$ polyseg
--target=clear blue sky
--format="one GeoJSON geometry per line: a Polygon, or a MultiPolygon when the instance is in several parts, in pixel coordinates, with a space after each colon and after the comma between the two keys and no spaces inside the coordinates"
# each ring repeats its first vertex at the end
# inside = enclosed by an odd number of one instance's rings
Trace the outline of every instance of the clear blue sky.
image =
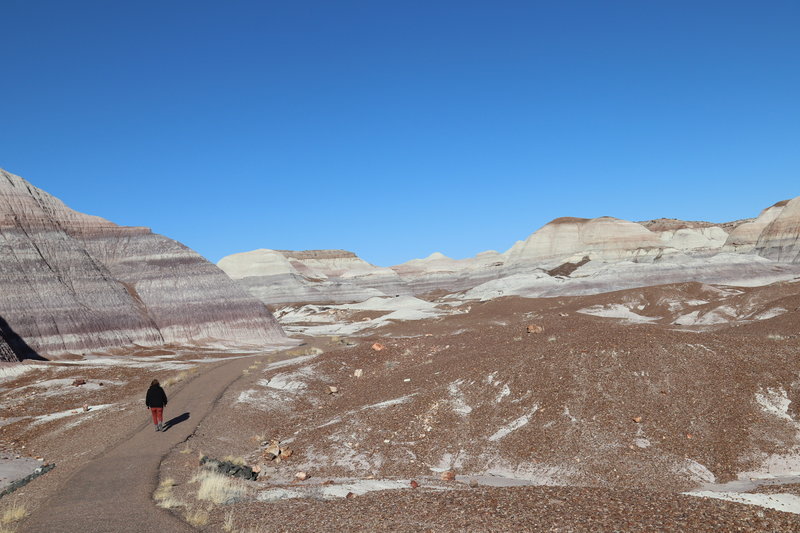
{"type": "Polygon", "coordinates": [[[488,249],[505,250],[556,216],[611,216],[633,220],[666,217],[723,221],[752,216],[778,200],[800,195],[800,2],[794,1],[408,1],[82,1],[1,0],[0,167],[24,177],[77,209],[127,225],[144,225],[180,241],[215,261],[228,254],[259,248],[294,249],[345,248],[380,266],[395,264],[438,251],[460,259],[488,249]]]}

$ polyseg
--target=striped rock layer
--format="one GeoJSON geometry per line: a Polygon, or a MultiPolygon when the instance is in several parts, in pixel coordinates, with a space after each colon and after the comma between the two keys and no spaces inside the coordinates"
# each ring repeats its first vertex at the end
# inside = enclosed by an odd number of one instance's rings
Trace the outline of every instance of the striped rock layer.
{"type": "Polygon", "coordinates": [[[68,208],[58,199],[35,187],[20,177],[0,170],[0,314],[12,332],[38,354],[48,356],[137,345],[147,346],[194,343],[261,344],[278,342],[285,338],[282,330],[268,310],[215,266],[184,245],[141,227],[121,227],[101,218],[80,213],[68,208]]]}
{"type": "Polygon", "coordinates": [[[800,271],[800,201],[800,197],[778,203],[764,210],[758,218],[721,223],[664,219],[636,222],[607,217],[589,219],[566,217],[553,220],[503,253],[488,251],[467,259],[452,259],[439,253],[388,268],[371,265],[350,252],[339,250],[316,250],[301,252],[263,249],[231,255],[222,259],[217,265],[252,294],[268,304],[297,303],[335,303],[361,301],[374,297],[466,292],[467,297],[482,299],[512,295],[545,296],[592,293],[666,283],[697,281],[707,283],[758,285],[796,277],[800,271]]]}

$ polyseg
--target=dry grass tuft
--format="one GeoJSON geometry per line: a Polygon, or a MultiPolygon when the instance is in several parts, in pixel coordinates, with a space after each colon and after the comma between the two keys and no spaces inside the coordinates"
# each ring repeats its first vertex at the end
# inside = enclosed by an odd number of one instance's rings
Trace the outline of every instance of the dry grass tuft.
{"type": "Polygon", "coordinates": [[[177,383],[181,382],[185,380],[189,377],[197,373],[198,369],[196,367],[188,370],[182,371],[177,374],[166,379],[162,384],[163,387],[168,387],[177,383]]]}
{"type": "Polygon", "coordinates": [[[204,526],[208,524],[209,517],[209,513],[207,511],[200,509],[193,509],[191,510],[187,510],[185,514],[186,521],[191,525],[196,527],[200,527],[204,526]]]}
{"type": "Polygon", "coordinates": [[[188,446],[187,446],[178,452],[181,454],[188,454],[192,452],[192,449],[188,446]]]}
{"type": "Polygon", "coordinates": [[[308,347],[304,348],[300,348],[287,351],[286,354],[294,357],[298,356],[317,355],[324,353],[322,349],[315,347],[308,347]]]}
{"type": "Polygon", "coordinates": [[[197,498],[200,500],[205,500],[217,504],[225,504],[242,498],[247,494],[247,489],[241,484],[224,475],[206,470],[202,470],[192,478],[191,482],[198,482],[200,485],[198,489],[197,498]]]}
{"type": "Polygon", "coordinates": [[[230,533],[234,532],[234,527],[233,512],[229,510],[225,515],[224,521],[222,527],[225,532],[230,533]]]}
{"type": "Polygon", "coordinates": [[[243,457],[237,456],[228,455],[222,458],[222,460],[237,465],[242,466],[246,465],[246,461],[243,457]]]}
{"type": "Polygon", "coordinates": [[[167,509],[183,506],[184,504],[175,498],[172,492],[172,488],[177,484],[172,478],[168,478],[160,483],[153,496],[156,501],[158,506],[167,509]]]}
{"type": "Polygon", "coordinates": [[[27,509],[24,504],[20,504],[18,501],[14,501],[11,506],[4,510],[2,516],[0,516],[0,525],[4,526],[20,520],[25,517],[28,513],[27,509]]]}

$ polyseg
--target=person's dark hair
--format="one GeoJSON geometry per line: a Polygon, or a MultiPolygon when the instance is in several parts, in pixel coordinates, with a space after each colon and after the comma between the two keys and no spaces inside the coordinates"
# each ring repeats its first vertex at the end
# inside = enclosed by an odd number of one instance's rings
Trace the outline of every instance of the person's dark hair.
{"type": "Polygon", "coordinates": [[[159,381],[157,379],[153,379],[150,386],[152,387],[155,386],[159,386],[159,381]]]}

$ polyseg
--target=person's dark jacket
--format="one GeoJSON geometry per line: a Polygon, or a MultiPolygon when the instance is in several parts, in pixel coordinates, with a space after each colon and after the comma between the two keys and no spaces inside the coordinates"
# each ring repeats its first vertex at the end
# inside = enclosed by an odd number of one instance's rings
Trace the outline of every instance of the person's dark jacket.
{"type": "Polygon", "coordinates": [[[167,397],[164,391],[160,385],[154,385],[149,387],[146,396],[146,404],[148,408],[164,408],[167,404],[167,397]]]}

